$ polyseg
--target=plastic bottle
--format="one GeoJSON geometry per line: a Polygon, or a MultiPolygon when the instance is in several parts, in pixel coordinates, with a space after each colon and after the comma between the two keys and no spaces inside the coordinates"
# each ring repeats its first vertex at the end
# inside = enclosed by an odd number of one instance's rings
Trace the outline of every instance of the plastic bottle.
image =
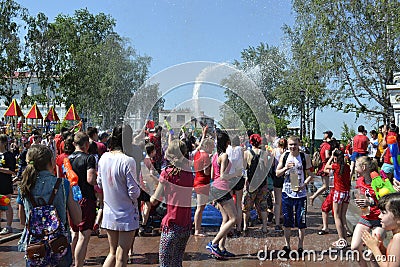
{"type": "Polygon", "coordinates": [[[70,183],[72,190],[73,195],[73,199],[76,201],[78,201],[82,199],[82,194],[80,188],[78,184],[78,178],[77,174],[73,171],[71,164],[68,158],[64,158],[63,165],[66,176],[68,179],[70,183]]]}
{"type": "Polygon", "coordinates": [[[82,199],[82,194],[79,186],[77,185],[70,187],[72,188],[73,198],[76,201],[78,201],[82,199]]]}
{"type": "Polygon", "coordinates": [[[299,178],[296,167],[292,167],[290,170],[290,176],[291,190],[297,192],[299,189],[299,178]]]}

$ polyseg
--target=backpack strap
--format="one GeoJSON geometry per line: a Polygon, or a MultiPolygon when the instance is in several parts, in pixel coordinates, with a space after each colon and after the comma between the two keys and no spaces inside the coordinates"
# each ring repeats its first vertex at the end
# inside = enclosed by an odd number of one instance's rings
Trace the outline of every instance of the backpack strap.
{"type": "Polygon", "coordinates": [[[254,151],[251,149],[249,149],[249,150],[253,157],[256,155],[254,151]]]}
{"type": "Polygon", "coordinates": [[[305,154],[302,152],[300,152],[300,155],[303,167],[303,170],[305,173],[306,169],[306,163],[305,154]]]}
{"type": "MultiPolygon", "coordinates": [[[[48,203],[46,204],[51,205],[52,205],[53,202],[60,185],[62,181],[62,179],[60,178],[58,178],[55,185],[54,186],[53,190],[48,203]]],[[[34,208],[39,206],[35,200],[32,194],[29,191],[28,196],[29,200],[34,208]]],[[[44,202],[46,201],[42,199],[44,198],[40,198],[40,200],[44,202]]]]}
{"type": "MultiPolygon", "coordinates": [[[[252,155],[252,159],[256,156],[255,152],[250,148],[249,150],[252,155]]],[[[247,161],[247,169],[251,167],[250,166],[247,161]]]]}
{"type": "Polygon", "coordinates": [[[58,190],[60,185],[62,181],[62,178],[57,178],[56,184],[55,184],[50,198],[48,202],[48,205],[52,205],[53,202],[58,190]]]}
{"type": "Polygon", "coordinates": [[[290,152],[285,152],[282,163],[283,167],[286,165],[286,162],[290,152]]]}

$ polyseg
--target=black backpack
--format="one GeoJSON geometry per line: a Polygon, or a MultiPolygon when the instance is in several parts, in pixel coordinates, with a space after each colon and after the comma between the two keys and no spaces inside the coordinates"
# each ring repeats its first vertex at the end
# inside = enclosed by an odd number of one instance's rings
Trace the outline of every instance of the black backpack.
{"type": "Polygon", "coordinates": [[[247,178],[250,185],[250,192],[251,192],[260,187],[264,186],[266,182],[267,172],[263,156],[263,152],[261,149],[259,154],[256,154],[251,148],[250,151],[251,155],[252,153],[252,158],[250,163],[251,164],[247,166],[247,178]],[[253,177],[255,181],[252,183],[253,177]]]}

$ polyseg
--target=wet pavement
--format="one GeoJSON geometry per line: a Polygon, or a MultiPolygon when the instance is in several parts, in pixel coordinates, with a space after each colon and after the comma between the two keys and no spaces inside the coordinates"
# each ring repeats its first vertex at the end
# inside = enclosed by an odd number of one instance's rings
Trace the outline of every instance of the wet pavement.
{"type": "MultiPolygon", "coordinates": [[[[324,198],[320,197],[314,201],[314,207],[308,206],[307,219],[308,228],[306,230],[304,245],[304,250],[311,250],[313,251],[305,255],[304,259],[293,259],[287,260],[277,256],[277,252],[272,253],[271,250],[279,250],[283,248],[284,244],[284,237],[274,234],[274,225],[269,226],[269,232],[265,235],[260,229],[261,225],[256,225],[250,229],[247,235],[236,238],[229,238],[227,241],[227,249],[236,254],[236,257],[225,261],[221,261],[210,257],[205,247],[208,242],[212,239],[216,232],[216,228],[203,228],[208,236],[204,237],[199,237],[191,236],[187,245],[185,253],[183,266],[321,266],[321,264],[328,266],[358,266],[357,262],[352,260],[352,255],[348,253],[349,249],[337,252],[332,251],[330,256],[327,251],[332,243],[336,240],[337,236],[332,215],[329,219],[329,234],[323,235],[318,235],[322,222],[320,208],[322,199],[324,198]],[[257,253],[261,250],[265,250],[267,246],[268,254],[273,256],[268,259],[259,259],[258,254],[263,257],[264,253],[257,253]]],[[[14,233],[6,236],[0,236],[0,267],[5,266],[25,266],[24,253],[17,251],[17,245],[19,233],[22,228],[16,216],[13,223],[14,233]]],[[[158,258],[159,236],[148,236],[144,237],[137,237],[135,241],[134,250],[135,254],[131,262],[128,266],[158,266],[158,258]]],[[[86,259],[86,266],[101,266],[108,253],[108,243],[107,238],[100,238],[96,236],[92,236],[89,244],[88,253],[86,259]]],[[[351,222],[357,222],[358,212],[353,206],[348,213],[348,223],[352,230],[351,222]]],[[[291,242],[292,249],[297,249],[297,238],[292,237],[291,242]]],[[[293,230],[292,235],[297,235],[297,231],[293,230]]],[[[2,227],[6,224],[3,219],[2,227]]],[[[12,200],[15,205],[15,197],[12,200]]],[[[1,218],[5,218],[4,212],[1,218]]],[[[17,214],[16,208],[13,213],[17,214]]],[[[292,254],[293,258],[297,255],[292,254]]]]}

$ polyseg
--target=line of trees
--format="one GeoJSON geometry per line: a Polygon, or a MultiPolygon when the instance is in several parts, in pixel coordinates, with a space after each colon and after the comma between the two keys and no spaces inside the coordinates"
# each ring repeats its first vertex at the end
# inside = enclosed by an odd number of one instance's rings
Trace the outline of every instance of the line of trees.
{"type": "MultiPolygon", "coordinates": [[[[289,120],[301,117],[303,131],[302,135],[314,139],[313,130],[315,126],[315,111],[329,106],[341,112],[355,112],[357,116],[361,114],[384,121],[388,120],[393,114],[386,85],[393,83],[393,73],[400,70],[400,2],[396,0],[362,0],[353,1],[331,0],[294,0],[292,8],[295,18],[294,26],[284,25],[285,41],[289,48],[287,52],[281,51],[276,47],[263,43],[256,47],[243,49],[240,60],[234,63],[246,73],[249,68],[257,68],[261,70],[260,75],[255,81],[268,101],[275,119],[277,135],[286,135],[289,120]]],[[[227,91],[226,95],[228,99],[226,103],[230,108],[235,101],[237,114],[243,114],[242,120],[246,128],[254,128],[248,118],[251,111],[244,106],[237,109],[238,96],[227,91]]]]}

